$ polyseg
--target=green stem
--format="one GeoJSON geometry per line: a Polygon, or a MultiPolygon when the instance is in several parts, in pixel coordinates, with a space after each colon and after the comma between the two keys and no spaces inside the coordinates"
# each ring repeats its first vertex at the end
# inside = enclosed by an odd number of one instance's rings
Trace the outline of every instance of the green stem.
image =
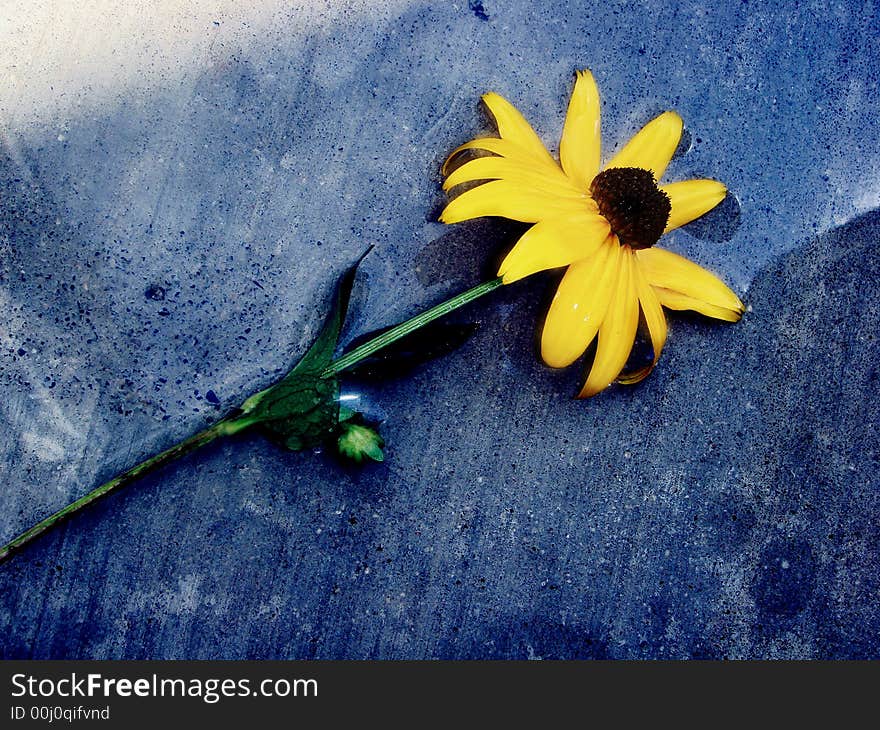
{"type": "Polygon", "coordinates": [[[453,297],[398,325],[356,348],[333,362],[323,371],[322,376],[327,377],[337,374],[392,343],[431,322],[469,303],[502,286],[502,277],[482,283],[453,297]]]}
{"type": "MultiPolygon", "coordinates": [[[[248,415],[263,396],[275,386],[269,388],[250,397],[244,402],[237,417],[229,417],[135,466],[96,488],[84,496],[48,517],[0,548],[0,562],[38,536],[93,502],[151,472],[223,436],[234,434],[254,424],[254,417],[248,415]]],[[[482,283],[443,302],[403,322],[360,346],[328,365],[322,373],[322,377],[331,377],[423,326],[499,288],[503,283],[501,277],[482,283]]]]}
{"type": "Polygon", "coordinates": [[[234,434],[251,424],[245,420],[225,419],[212,426],[146,460],[99,486],[82,497],[46,518],[0,548],[0,562],[8,558],[11,554],[51,528],[88,505],[168,463],[194,451],[222,436],[234,434]]]}
{"type": "MultiPolygon", "coordinates": [[[[356,348],[328,365],[321,374],[324,378],[337,374],[359,362],[370,355],[427,324],[495,290],[503,285],[502,277],[498,277],[475,286],[399,324],[356,348]]],[[[243,416],[254,410],[261,399],[274,388],[274,384],[252,395],[240,406],[243,416]]]]}

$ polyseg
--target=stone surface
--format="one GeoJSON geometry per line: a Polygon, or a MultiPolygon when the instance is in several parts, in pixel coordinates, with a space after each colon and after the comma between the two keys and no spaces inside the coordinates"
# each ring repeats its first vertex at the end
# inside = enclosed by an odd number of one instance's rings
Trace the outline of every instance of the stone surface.
{"type": "Polygon", "coordinates": [[[688,135],[667,177],[716,176],[734,193],[724,208],[662,242],[723,275],[751,307],[737,326],[672,315],[668,346],[655,373],[642,385],[575,402],[579,370],[548,371],[534,357],[534,332],[557,276],[539,276],[496,293],[456,316],[481,328],[461,350],[403,379],[345,385],[383,425],[387,462],[356,470],[323,453],[288,454],[248,434],[217,443],[92,508],[0,566],[0,656],[8,658],[879,658],[880,484],[878,477],[878,201],[877,16],[871,4],[486,2],[352,4],[344,11],[260,1],[249,11],[177,14],[137,21],[120,10],[103,44],[86,42],[95,19],[39,2],[47,34],[37,44],[25,17],[7,24],[14,91],[0,94],[0,295],[2,302],[0,541],[5,541],[106,478],[213,421],[287,368],[313,337],[335,277],[371,243],[377,246],[363,264],[346,338],[400,319],[484,277],[520,228],[497,220],[442,227],[438,164],[453,147],[489,127],[476,103],[491,88],[515,102],[555,148],[575,68],[592,67],[602,90],[605,150],[611,152],[656,112],[674,106],[685,118],[688,135]]]}

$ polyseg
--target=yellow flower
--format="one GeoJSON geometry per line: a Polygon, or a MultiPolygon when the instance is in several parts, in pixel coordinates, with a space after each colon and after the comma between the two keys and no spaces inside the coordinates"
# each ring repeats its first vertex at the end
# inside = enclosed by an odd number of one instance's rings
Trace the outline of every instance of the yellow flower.
{"type": "Polygon", "coordinates": [[[479,183],[451,200],[439,219],[448,224],[485,216],[498,216],[533,224],[519,240],[498,269],[506,284],[543,270],[568,266],[550,307],[542,333],[541,350],[544,361],[552,367],[566,367],[578,359],[598,336],[594,360],[579,397],[593,396],[614,381],[631,384],[644,379],[656,363],[666,340],[667,327],[663,308],[694,310],[708,316],[735,323],[745,310],[739,298],[715,275],[674,253],[653,246],[662,235],[700,217],[723,200],[727,190],[719,181],[700,179],[657,185],[681,139],[682,119],[674,112],[664,112],[646,125],[600,170],[600,106],[598,89],[590,71],[578,72],[564,125],[557,163],[519,111],[497,93],[482,96],[497,123],[499,138],[477,138],[454,150],[444,166],[445,191],[465,183],[479,183]],[[653,347],[653,362],[639,371],[623,374],[642,316],[653,347]],[[450,163],[465,149],[483,152],[452,171],[450,163]]]}

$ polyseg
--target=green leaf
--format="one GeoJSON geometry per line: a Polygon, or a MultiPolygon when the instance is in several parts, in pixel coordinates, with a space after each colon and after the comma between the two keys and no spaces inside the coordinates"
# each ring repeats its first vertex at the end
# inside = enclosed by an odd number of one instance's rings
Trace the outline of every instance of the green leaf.
{"type": "Polygon", "coordinates": [[[320,333],[310,348],[284,379],[285,380],[303,372],[323,371],[331,362],[338,343],[339,335],[343,326],[357,269],[360,264],[373,247],[371,245],[360,258],[350,267],[343,274],[338,281],[332,306],[320,333]]]}
{"type": "Polygon", "coordinates": [[[287,377],[276,385],[261,402],[258,415],[262,429],[275,440],[291,450],[296,451],[306,449],[318,444],[334,432],[338,422],[338,381],[334,378],[324,379],[312,373],[304,373],[287,377]]]}
{"type": "Polygon", "coordinates": [[[317,445],[335,432],[340,416],[338,376],[334,375],[324,377],[322,373],[332,361],[346,314],[357,268],[371,248],[339,278],[329,313],[318,336],[300,361],[276,384],[244,405],[249,420],[259,425],[269,436],[291,450],[302,450],[317,445]]]}

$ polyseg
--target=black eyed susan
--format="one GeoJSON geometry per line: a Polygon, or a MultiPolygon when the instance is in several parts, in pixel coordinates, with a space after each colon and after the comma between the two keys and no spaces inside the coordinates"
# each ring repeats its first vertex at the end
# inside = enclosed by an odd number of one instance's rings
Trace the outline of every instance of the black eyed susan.
{"type": "MultiPolygon", "coordinates": [[[[256,428],[291,450],[301,451],[335,438],[337,451],[358,463],[384,460],[382,437],[357,414],[339,404],[339,374],[444,316],[507,284],[541,270],[568,266],[549,311],[542,335],[542,356],[549,365],[561,367],[571,364],[598,338],[595,357],[581,396],[594,395],[614,380],[633,383],[645,377],[657,361],[667,336],[663,307],[694,310],[727,321],[737,321],[743,312],[742,302],[713,274],[672,253],[653,247],[661,235],[702,215],[720,202],[726,194],[724,186],[712,180],[693,180],[661,186],[657,185],[681,137],[682,121],[674,112],[664,113],[648,124],[600,172],[599,95],[590,72],[579,72],[567,115],[557,163],[519,112],[497,93],[483,96],[496,120],[500,137],[472,140],[455,151],[474,150],[484,154],[447,173],[446,190],[468,182],[476,185],[451,201],[440,218],[448,224],[482,216],[501,216],[532,224],[500,266],[499,276],[479,284],[396,325],[378,331],[334,360],[355,275],[363,256],[341,276],[321,331],[302,357],[281,379],[247,397],[237,409],[207,428],[128,469],[40,521],[0,547],[0,563],[56,525],[106,495],[219,438],[256,428]],[[642,317],[653,347],[653,361],[645,368],[623,374],[642,317]]],[[[410,339],[401,352],[415,351],[419,363],[446,353],[444,347],[432,352],[422,338],[410,339]]],[[[393,363],[393,349],[384,354],[393,363]]]]}
{"type": "Polygon", "coordinates": [[[654,247],[661,235],[702,216],[723,200],[727,189],[719,181],[700,179],[658,185],[681,138],[682,120],[676,112],[664,112],[641,129],[600,171],[600,106],[598,90],[590,71],[578,72],[565,120],[557,163],[520,112],[499,94],[489,93],[482,98],[497,122],[499,137],[475,139],[454,150],[444,167],[446,191],[464,183],[479,183],[449,201],[439,220],[449,224],[480,217],[497,216],[532,224],[502,263],[498,273],[506,285],[541,270],[568,267],[551,304],[541,336],[542,358],[551,367],[566,367],[578,359],[598,336],[595,357],[579,397],[593,396],[615,381],[634,384],[648,375],[657,361],[666,340],[667,327],[663,308],[687,309],[730,322],[738,321],[745,309],[737,296],[716,276],[675,253],[654,247]],[[652,363],[636,371],[622,374],[635,340],[641,316],[645,322],[653,350],[652,363]],[[451,171],[450,162],[467,149],[484,153],[451,171]]]}

